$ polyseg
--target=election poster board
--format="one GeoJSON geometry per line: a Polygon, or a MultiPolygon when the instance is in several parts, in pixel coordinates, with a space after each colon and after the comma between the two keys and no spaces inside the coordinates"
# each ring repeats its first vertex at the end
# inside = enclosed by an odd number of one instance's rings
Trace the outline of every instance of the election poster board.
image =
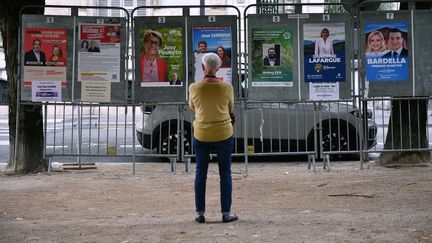
{"type": "Polygon", "coordinates": [[[221,66],[217,72],[216,76],[223,81],[227,82],[232,83],[232,42],[233,44],[231,26],[194,26],[192,29],[192,42],[194,57],[194,81],[196,82],[204,79],[203,71],[201,66],[203,61],[201,61],[203,54],[211,52],[217,54],[221,59],[221,66]]]}
{"type": "Polygon", "coordinates": [[[79,23],[78,47],[78,82],[81,82],[81,101],[92,102],[111,102],[111,82],[120,82],[120,68],[121,38],[122,26],[118,24],[79,23]]]}
{"type": "Polygon", "coordinates": [[[355,83],[353,79],[354,65],[354,55],[353,20],[352,16],[346,13],[325,14],[309,14],[303,18],[299,19],[300,25],[300,56],[299,68],[301,73],[300,78],[300,100],[331,100],[350,99],[355,89],[355,83]]]}
{"type": "Polygon", "coordinates": [[[112,18],[88,17],[77,17],[77,31],[75,45],[76,66],[75,71],[76,80],[74,85],[75,91],[75,97],[77,101],[101,103],[124,103],[126,100],[125,86],[126,72],[125,61],[127,30],[126,19],[117,17],[112,18]]]}
{"type": "Polygon", "coordinates": [[[186,86],[187,82],[185,46],[185,18],[180,16],[161,16],[157,17],[134,17],[134,55],[135,73],[132,87],[134,91],[134,102],[138,104],[144,102],[148,103],[155,102],[182,102],[186,100],[186,86]]]}
{"type": "Polygon", "coordinates": [[[294,53],[293,46],[293,28],[289,27],[276,27],[271,28],[257,27],[251,29],[252,35],[252,71],[252,87],[293,87],[293,68],[294,62],[293,57],[294,53]]]}
{"type": "MultiPolygon", "coordinates": [[[[202,56],[206,53],[215,53],[221,58],[221,66],[215,76],[221,80],[232,84],[234,91],[234,99],[237,100],[240,91],[239,79],[240,73],[238,67],[240,44],[239,40],[240,34],[238,30],[238,16],[234,15],[217,15],[215,16],[191,16],[187,18],[187,42],[188,56],[187,60],[188,70],[188,86],[193,83],[203,80],[204,76],[201,65],[202,61],[202,56]]],[[[188,92],[185,93],[188,97],[188,92]]]]}
{"type": "Polygon", "coordinates": [[[363,96],[368,97],[398,96],[415,95],[415,87],[413,75],[413,59],[412,32],[414,27],[411,22],[411,12],[407,10],[402,10],[398,11],[361,11],[359,17],[360,25],[362,30],[359,34],[360,68],[360,75],[362,86],[365,87],[363,96]]]}
{"type": "Polygon", "coordinates": [[[408,38],[407,23],[403,22],[365,22],[365,38],[366,42],[364,43],[365,55],[366,79],[370,82],[402,81],[406,81],[409,79],[408,74],[409,61],[408,56],[409,53],[408,48],[408,38]]]}
{"type": "Polygon", "coordinates": [[[139,42],[140,48],[140,64],[137,69],[140,69],[140,82],[141,87],[156,86],[164,86],[169,87],[182,86],[184,81],[183,64],[183,37],[182,39],[183,28],[179,27],[171,27],[149,28],[144,27],[140,29],[139,36],[143,39],[139,42]]]}
{"type": "Polygon", "coordinates": [[[346,74],[346,28],[345,23],[337,22],[323,22],[319,23],[305,23],[303,26],[303,61],[304,81],[309,87],[309,100],[338,100],[340,97],[340,82],[346,82],[347,79],[346,74]]]}
{"type": "Polygon", "coordinates": [[[56,101],[58,102],[62,100],[61,91],[61,87],[62,85],[66,86],[66,55],[67,51],[66,28],[24,28],[24,86],[30,86],[32,91],[32,101],[56,101]]]}
{"type": "Polygon", "coordinates": [[[429,10],[413,10],[414,19],[414,23],[412,23],[414,27],[413,39],[414,43],[413,44],[415,48],[413,52],[413,56],[415,56],[415,63],[412,64],[415,65],[415,95],[420,96],[432,96],[432,57],[432,46],[430,41],[432,40],[432,16],[429,10]]]}
{"type": "Polygon", "coordinates": [[[297,15],[283,14],[268,15],[252,14],[248,14],[246,23],[247,39],[246,43],[248,56],[247,55],[248,70],[246,96],[250,101],[261,101],[265,100],[272,101],[296,101],[300,99],[300,86],[299,79],[300,67],[299,63],[300,59],[299,51],[300,43],[298,30],[299,20],[297,15]]]}

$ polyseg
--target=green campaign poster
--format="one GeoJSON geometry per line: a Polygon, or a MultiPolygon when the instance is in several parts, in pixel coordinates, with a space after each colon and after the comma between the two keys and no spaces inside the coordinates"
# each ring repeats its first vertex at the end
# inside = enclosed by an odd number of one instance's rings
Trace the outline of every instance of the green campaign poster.
{"type": "Polygon", "coordinates": [[[182,27],[169,28],[154,28],[153,29],[145,28],[140,29],[140,36],[139,51],[140,65],[138,66],[141,76],[137,78],[141,83],[141,87],[152,86],[179,86],[183,85],[184,76],[183,71],[183,44],[182,27]]]}
{"type": "Polygon", "coordinates": [[[282,86],[289,87],[293,87],[293,54],[294,56],[293,47],[293,29],[286,27],[282,27],[278,28],[252,28],[252,87],[278,87],[282,86]]]}

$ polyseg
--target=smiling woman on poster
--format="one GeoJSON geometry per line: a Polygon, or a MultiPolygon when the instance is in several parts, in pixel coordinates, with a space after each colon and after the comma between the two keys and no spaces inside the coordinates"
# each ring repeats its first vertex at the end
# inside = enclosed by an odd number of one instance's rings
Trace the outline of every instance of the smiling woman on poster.
{"type": "Polygon", "coordinates": [[[141,55],[140,60],[141,64],[142,82],[168,82],[168,78],[167,74],[168,68],[166,62],[159,57],[158,54],[159,50],[163,43],[162,33],[151,30],[149,30],[144,33],[143,39],[144,43],[144,51],[141,55]]]}
{"type": "Polygon", "coordinates": [[[383,34],[379,31],[372,31],[368,36],[367,40],[366,57],[367,58],[380,58],[384,55],[389,52],[386,48],[385,40],[383,34]]]}
{"type": "Polygon", "coordinates": [[[322,28],[320,36],[322,37],[315,41],[315,52],[314,56],[317,57],[330,57],[335,56],[334,53],[332,40],[330,39],[329,38],[330,34],[328,29],[326,28],[322,28]]]}
{"type": "Polygon", "coordinates": [[[63,52],[59,45],[55,45],[53,46],[52,55],[50,59],[48,64],[48,62],[47,61],[47,65],[54,66],[65,66],[66,64],[66,60],[64,56],[63,57],[63,52]]]}
{"type": "Polygon", "coordinates": [[[231,61],[226,52],[224,47],[220,46],[218,46],[216,50],[216,54],[220,57],[222,64],[221,63],[221,68],[227,67],[231,67],[231,61]]]}

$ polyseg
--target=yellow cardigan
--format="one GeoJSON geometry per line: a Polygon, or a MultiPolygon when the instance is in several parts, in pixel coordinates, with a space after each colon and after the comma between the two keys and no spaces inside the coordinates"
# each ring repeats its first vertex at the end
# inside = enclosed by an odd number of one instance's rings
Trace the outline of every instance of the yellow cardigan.
{"type": "Polygon", "coordinates": [[[194,137],[200,141],[205,142],[214,142],[226,140],[233,135],[233,129],[229,113],[233,111],[234,105],[234,101],[233,88],[231,84],[226,82],[211,82],[201,81],[191,84],[189,87],[189,105],[192,110],[195,111],[195,119],[193,123],[194,131],[194,137]]]}

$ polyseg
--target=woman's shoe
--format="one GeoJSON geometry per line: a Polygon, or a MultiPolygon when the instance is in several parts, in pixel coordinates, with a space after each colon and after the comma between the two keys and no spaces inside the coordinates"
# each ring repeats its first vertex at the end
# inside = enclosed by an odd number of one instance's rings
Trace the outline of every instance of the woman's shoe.
{"type": "Polygon", "coordinates": [[[235,215],[224,215],[222,216],[222,220],[225,224],[226,223],[238,220],[238,217],[235,215]]]}
{"type": "Polygon", "coordinates": [[[201,215],[195,218],[195,220],[196,222],[201,223],[205,223],[205,219],[204,215],[201,215]]]}

